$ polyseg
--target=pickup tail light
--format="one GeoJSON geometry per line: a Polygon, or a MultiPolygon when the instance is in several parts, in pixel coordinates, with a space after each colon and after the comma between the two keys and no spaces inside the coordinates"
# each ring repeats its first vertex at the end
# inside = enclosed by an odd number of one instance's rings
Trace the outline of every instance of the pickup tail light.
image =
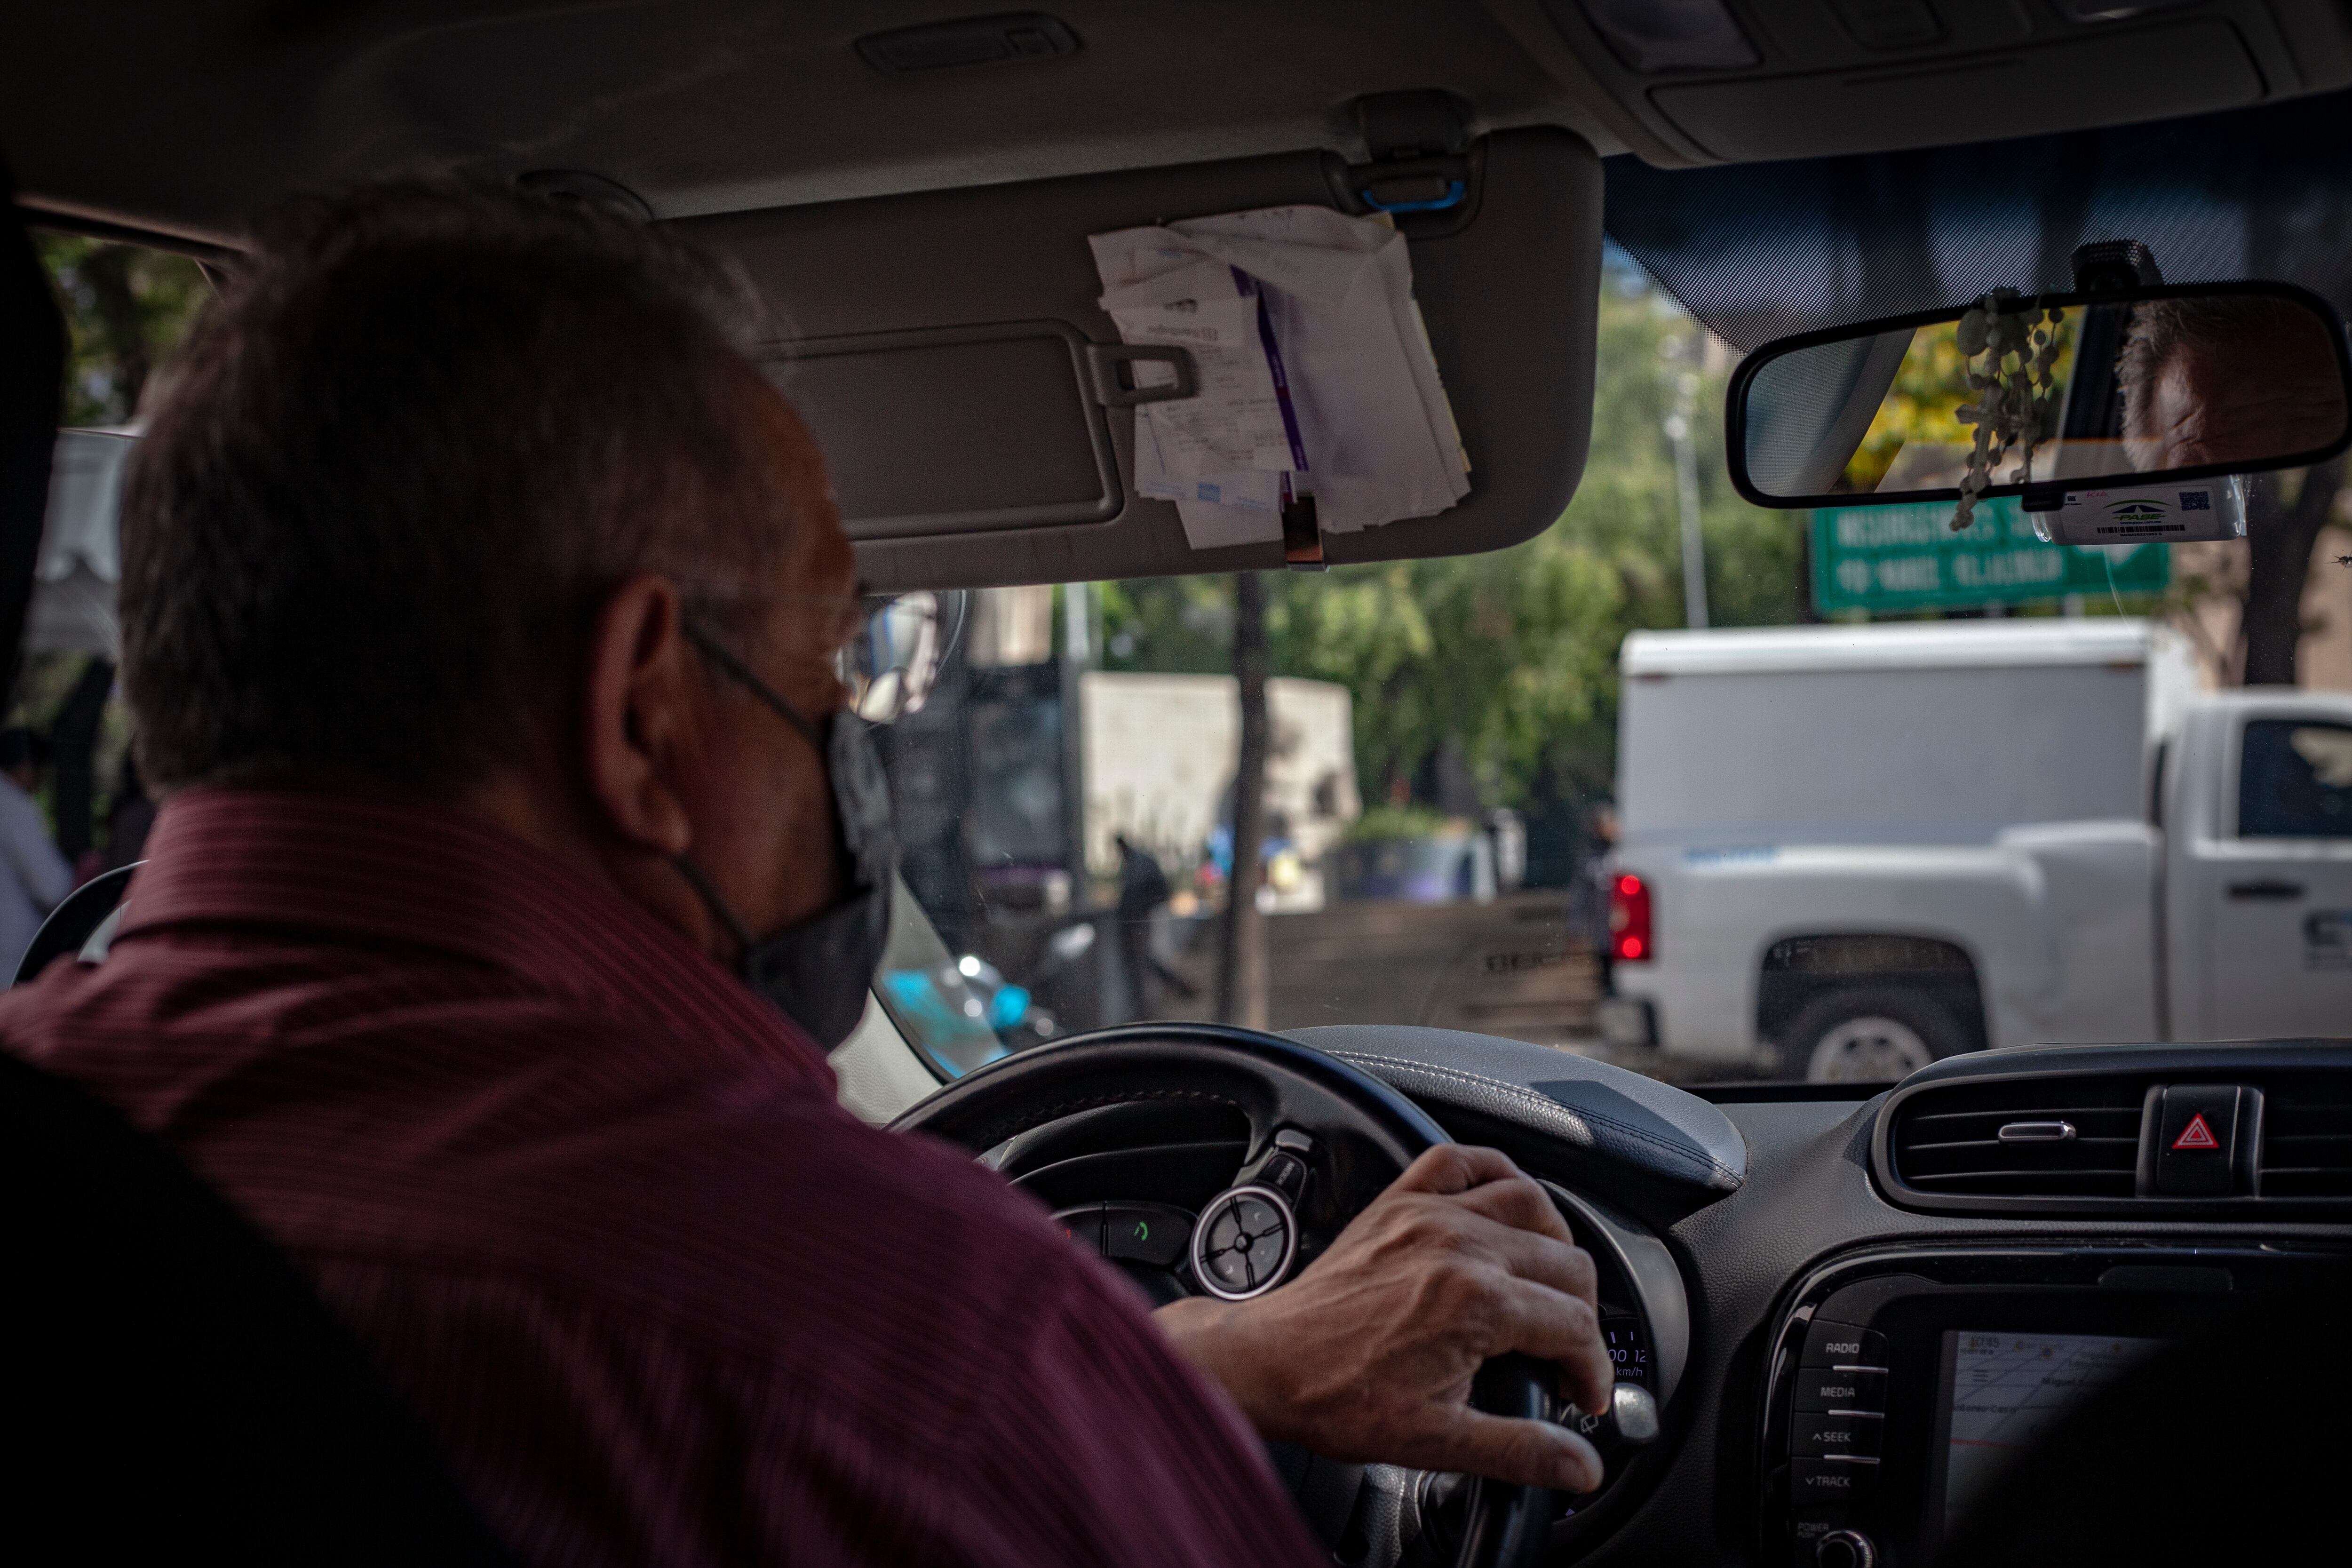
{"type": "Polygon", "coordinates": [[[1628,872],[1619,872],[1612,883],[1610,914],[1611,955],[1616,962],[1633,963],[1652,961],[1654,957],[1652,894],[1642,878],[1628,872]]]}

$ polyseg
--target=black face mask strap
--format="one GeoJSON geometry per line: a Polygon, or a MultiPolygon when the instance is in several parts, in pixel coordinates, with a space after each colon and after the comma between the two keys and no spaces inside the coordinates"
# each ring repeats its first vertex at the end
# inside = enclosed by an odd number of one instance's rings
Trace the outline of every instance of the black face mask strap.
{"type": "Polygon", "coordinates": [[[802,715],[772,689],[716,637],[691,617],[683,622],[683,631],[688,639],[725,675],[748,689],[795,729],[815,748],[821,757],[827,755],[826,741],[819,727],[802,715]]]}
{"type": "Polygon", "coordinates": [[[741,952],[749,952],[754,944],[753,937],[700,868],[683,855],[672,857],[671,864],[697,892],[711,914],[727,931],[741,952]]]}

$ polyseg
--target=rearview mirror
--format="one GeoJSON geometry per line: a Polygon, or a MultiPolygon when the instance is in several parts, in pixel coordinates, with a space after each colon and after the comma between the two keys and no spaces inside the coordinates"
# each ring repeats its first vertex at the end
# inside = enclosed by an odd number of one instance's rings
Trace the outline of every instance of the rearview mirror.
{"type": "MultiPolygon", "coordinates": [[[[1760,506],[1792,507],[1969,500],[2021,493],[2028,512],[2053,512],[2130,486],[2311,465],[2352,446],[2352,368],[2340,317],[2316,295],[2285,284],[2238,283],[2026,297],[2000,290],[1966,310],[1937,310],[1780,340],[1748,358],[1728,389],[1727,460],[1736,489],[1760,506]]],[[[2213,537],[2192,527],[2161,531],[2178,537],[2213,537]]],[[[2205,503],[2184,495],[2178,504],[2202,511],[2205,503]]]]}

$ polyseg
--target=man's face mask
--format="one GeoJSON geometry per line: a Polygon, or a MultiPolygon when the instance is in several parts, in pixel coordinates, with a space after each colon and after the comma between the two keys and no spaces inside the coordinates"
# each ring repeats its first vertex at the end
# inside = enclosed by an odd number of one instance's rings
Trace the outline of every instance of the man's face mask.
{"type": "Polygon", "coordinates": [[[674,863],[740,947],[739,973],[745,982],[798,1024],[827,1052],[848,1037],[859,1021],[887,942],[898,851],[887,784],[866,720],[851,710],[836,710],[820,724],[801,715],[709,632],[689,621],[686,636],[723,674],[745,687],[815,747],[824,761],[850,873],[850,888],[835,905],[763,941],[757,940],[722,899],[702,870],[682,856],[674,863]]]}

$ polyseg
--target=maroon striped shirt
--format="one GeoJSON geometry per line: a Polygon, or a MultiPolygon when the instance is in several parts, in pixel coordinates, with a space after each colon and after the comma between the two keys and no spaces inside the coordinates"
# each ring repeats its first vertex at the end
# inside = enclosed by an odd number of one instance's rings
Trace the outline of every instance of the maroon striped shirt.
{"type": "Polygon", "coordinates": [[[835,1104],[832,1073],[807,1038],[667,926],[537,850],[478,823],[424,806],[313,794],[206,789],[163,808],[109,961],[91,969],[63,961],[0,1000],[0,1045],[87,1084],[166,1141],[300,1262],[437,1430],[495,1528],[532,1563],[1305,1563],[1316,1554],[1239,1413],[1157,1337],[1135,1292],[1049,1230],[1035,1205],[948,1147],[867,1130],[835,1104]]]}

